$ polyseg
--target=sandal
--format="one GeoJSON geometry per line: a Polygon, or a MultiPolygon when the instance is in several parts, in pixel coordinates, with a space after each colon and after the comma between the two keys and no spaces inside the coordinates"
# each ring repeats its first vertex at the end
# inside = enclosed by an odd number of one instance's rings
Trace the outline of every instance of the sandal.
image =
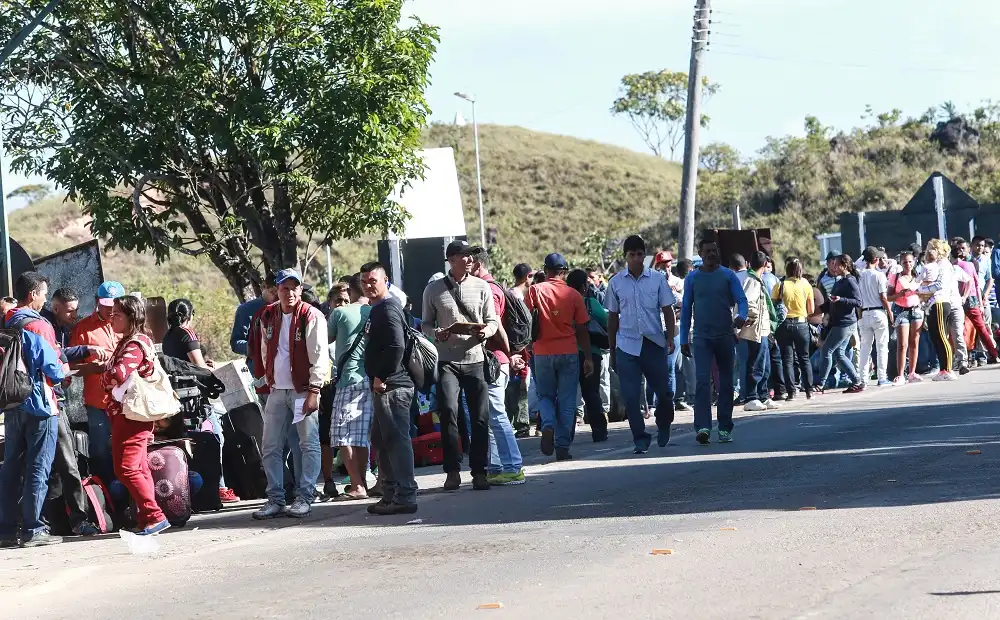
{"type": "Polygon", "coordinates": [[[362,492],[357,492],[352,489],[340,495],[335,501],[355,501],[366,500],[370,498],[366,493],[362,492]]]}

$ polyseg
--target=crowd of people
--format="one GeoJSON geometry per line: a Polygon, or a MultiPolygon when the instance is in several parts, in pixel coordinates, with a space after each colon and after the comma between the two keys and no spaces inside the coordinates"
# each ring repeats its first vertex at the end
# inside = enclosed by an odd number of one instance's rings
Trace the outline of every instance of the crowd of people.
{"type": "MultiPolygon", "coordinates": [[[[412,439],[421,400],[430,398],[440,421],[445,491],[459,490],[466,457],[474,491],[526,483],[518,438],[540,434],[542,454],[569,461],[579,423],[589,425],[593,442],[607,442],[614,375],[636,455],[648,452],[653,440],[646,421],[653,418],[659,448],[667,447],[676,410],[693,410],[696,442],[711,442],[715,405],[717,441],[733,441],[735,405],[750,411],[774,410],[803,393],[807,400],[834,388],[857,394],[870,387],[919,382],[924,374],[948,382],[982,361],[998,362],[992,326],[998,317],[995,265],[986,239],[935,239],[890,258],[883,248],[869,247],[857,263],[847,254],[831,254],[818,278],[808,276],[800,259],[788,258],[780,271],[764,251],[724,257],[715,239],[699,243],[700,264],[674,260],[670,251],[649,252],[641,236],[624,239],[620,270],[606,280],[599,269],[572,269],[562,254],[548,254],[540,271],[518,263],[510,289],[495,282],[488,251],[458,240],[446,247],[447,271],[431,278],[423,292],[418,320],[404,292],[390,283],[385,266],[371,261],[333,287],[322,304],[297,271],[285,269],[268,278],[261,296],[237,308],[230,348],[247,360],[262,409],[261,458],[268,499],[252,518],[305,517],[315,501],[380,499],[366,509],[373,515],[411,514],[418,510],[412,439]],[[432,343],[438,361],[434,379],[414,376],[413,357],[417,342],[432,343]],[[335,458],[349,476],[341,492],[335,480],[335,458]],[[285,483],[289,462],[294,484],[285,483]]],[[[155,497],[146,450],[157,427],[122,416],[122,389],[134,377],[150,377],[157,357],[146,327],[145,303],[116,282],[105,282],[96,292],[96,311],[78,321],[79,295],[68,289],[57,290],[48,305],[48,280],[31,271],[17,278],[14,300],[4,300],[2,338],[14,336],[23,352],[23,374],[32,387],[24,402],[4,403],[5,455],[0,477],[0,547],[45,545],[62,540],[50,532],[41,512],[51,471],[61,478],[73,534],[87,536],[100,531],[90,522],[64,406],[68,381],[83,380],[92,474],[122,483],[135,507],[136,534],[153,535],[171,526],[155,497]]],[[[171,301],[161,354],[209,370],[216,364],[202,351],[193,323],[196,310],[188,299],[171,301]]],[[[222,409],[216,407],[207,420],[222,442],[222,409]]],[[[240,501],[220,477],[219,501],[240,501]]]]}

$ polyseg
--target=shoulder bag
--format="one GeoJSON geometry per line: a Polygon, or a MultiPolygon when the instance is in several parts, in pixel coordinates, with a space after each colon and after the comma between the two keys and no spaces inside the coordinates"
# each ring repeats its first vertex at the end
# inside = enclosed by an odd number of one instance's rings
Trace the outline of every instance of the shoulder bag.
{"type": "MultiPolygon", "coordinates": [[[[494,353],[486,348],[486,344],[484,341],[482,345],[484,353],[483,370],[484,377],[487,383],[491,385],[495,383],[498,379],[500,374],[500,364],[498,359],[494,353]]],[[[460,298],[448,275],[444,279],[448,289],[456,303],[460,312],[465,318],[471,322],[477,322],[474,314],[470,312],[460,298]]],[[[492,304],[492,292],[487,302],[492,304]]]]}
{"type": "Polygon", "coordinates": [[[170,383],[168,376],[162,367],[153,348],[138,339],[135,339],[154,368],[150,377],[146,378],[141,377],[137,370],[132,372],[127,381],[129,385],[122,398],[122,411],[126,418],[140,422],[152,422],[171,417],[181,411],[181,404],[170,383]]]}

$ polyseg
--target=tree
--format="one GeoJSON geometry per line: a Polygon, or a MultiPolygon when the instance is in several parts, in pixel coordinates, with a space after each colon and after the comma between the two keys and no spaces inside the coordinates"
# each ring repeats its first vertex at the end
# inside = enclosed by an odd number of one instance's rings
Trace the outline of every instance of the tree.
{"type": "MultiPolygon", "coordinates": [[[[677,149],[683,139],[688,95],[688,77],[687,73],[662,70],[624,76],[621,81],[620,92],[611,109],[613,116],[625,115],[655,156],[662,156],[666,145],[673,160],[677,149]]],[[[702,101],[706,100],[718,91],[719,86],[704,78],[702,82],[702,101]]],[[[702,114],[700,121],[702,127],[708,127],[709,117],[702,114]]]]}
{"type": "MultiPolygon", "coordinates": [[[[417,152],[429,112],[424,94],[438,30],[417,20],[401,23],[402,0],[75,0],[63,3],[11,60],[0,90],[0,120],[14,170],[48,177],[92,216],[91,230],[111,247],[154,252],[160,262],[175,252],[209,257],[242,300],[260,291],[263,270],[301,266],[326,243],[367,233],[399,231],[407,215],[389,196],[424,171],[417,152]]],[[[6,40],[44,4],[44,0],[8,0],[0,5],[0,40],[6,40]]]]}
{"type": "Polygon", "coordinates": [[[52,186],[43,182],[38,184],[28,184],[17,187],[6,195],[6,199],[10,200],[19,199],[23,199],[29,204],[36,202],[50,195],[52,191],[52,186]]]}
{"type": "Polygon", "coordinates": [[[737,167],[741,164],[739,152],[733,147],[724,143],[711,143],[700,150],[700,167],[703,169],[713,173],[723,173],[737,167]]]}

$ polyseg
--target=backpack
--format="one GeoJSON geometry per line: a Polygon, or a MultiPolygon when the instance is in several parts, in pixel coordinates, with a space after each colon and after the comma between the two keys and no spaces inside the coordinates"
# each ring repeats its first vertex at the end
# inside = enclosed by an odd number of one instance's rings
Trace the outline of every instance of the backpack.
{"type": "Polygon", "coordinates": [[[0,331],[0,410],[9,410],[21,405],[32,394],[33,385],[28,373],[23,354],[22,338],[24,326],[34,319],[30,318],[22,318],[9,324],[5,321],[0,331]]]}
{"type": "Polygon", "coordinates": [[[425,391],[438,382],[438,352],[436,346],[419,331],[412,327],[412,321],[405,310],[401,309],[403,323],[405,346],[403,358],[403,365],[414,384],[416,391],[425,391]]]}
{"type": "Polygon", "coordinates": [[[502,325],[507,335],[511,353],[518,353],[532,343],[532,315],[524,301],[509,290],[501,287],[505,298],[505,305],[503,315],[501,319],[502,325]]]}
{"type": "Polygon", "coordinates": [[[589,294],[585,301],[585,305],[590,319],[588,323],[588,329],[590,340],[592,347],[596,347],[605,350],[610,348],[609,336],[606,330],[593,315],[589,301],[591,299],[597,299],[589,294]]]}

